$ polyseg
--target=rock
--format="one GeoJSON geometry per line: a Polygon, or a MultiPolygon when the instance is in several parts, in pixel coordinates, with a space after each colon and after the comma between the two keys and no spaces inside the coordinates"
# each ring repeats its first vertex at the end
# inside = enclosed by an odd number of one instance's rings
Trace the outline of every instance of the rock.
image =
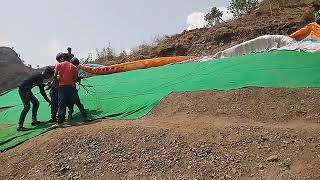
{"type": "Polygon", "coordinates": [[[268,162],[274,162],[278,161],[278,156],[277,155],[273,155],[269,157],[266,159],[268,162]]]}
{"type": "Polygon", "coordinates": [[[283,165],[285,167],[290,167],[292,163],[291,164],[291,159],[290,158],[286,158],[288,159],[284,160],[283,165]]]}
{"type": "Polygon", "coordinates": [[[231,179],[233,177],[229,175],[224,176],[229,179],[231,179]]]}
{"type": "Polygon", "coordinates": [[[263,164],[259,164],[258,166],[260,170],[263,170],[265,167],[264,168],[263,164]]]}
{"type": "Polygon", "coordinates": [[[232,169],[232,173],[235,174],[237,174],[238,173],[236,169],[232,169]]]}
{"type": "Polygon", "coordinates": [[[289,142],[287,141],[283,141],[284,144],[289,144],[289,142]]]}
{"type": "Polygon", "coordinates": [[[70,168],[69,166],[65,166],[67,167],[62,167],[59,171],[63,173],[71,169],[70,168]]]}

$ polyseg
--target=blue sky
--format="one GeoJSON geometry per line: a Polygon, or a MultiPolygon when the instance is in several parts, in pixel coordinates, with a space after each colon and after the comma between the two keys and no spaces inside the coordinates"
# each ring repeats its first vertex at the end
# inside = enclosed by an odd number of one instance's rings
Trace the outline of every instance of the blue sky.
{"type": "Polygon", "coordinates": [[[29,64],[42,66],[55,64],[55,56],[58,52],[65,51],[68,46],[72,47],[76,56],[83,58],[87,56],[88,52],[94,52],[95,48],[103,48],[110,42],[112,47],[117,51],[128,50],[133,48],[144,42],[150,42],[152,38],[161,35],[170,35],[182,32],[182,31],[195,24],[203,23],[199,18],[214,6],[221,7],[228,7],[229,0],[132,0],[27,0],[0,0],[1,8],[0,15],[1,19],[0,38],[0,46],[8,46],[13,47],[21,56],[29,64]]]}

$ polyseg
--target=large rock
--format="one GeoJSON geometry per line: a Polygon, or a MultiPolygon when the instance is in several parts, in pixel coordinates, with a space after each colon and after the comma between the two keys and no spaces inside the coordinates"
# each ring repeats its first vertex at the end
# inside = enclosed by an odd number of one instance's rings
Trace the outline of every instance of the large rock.
{"type": "Polygon", "coordinates": [[[6,47],[0,47],[0,92],[2,92],[18,86],[23,80],[31,75],[33,70],[30,68],[25,66],[22,62],[18,55],[13,49],[6,47]]]}

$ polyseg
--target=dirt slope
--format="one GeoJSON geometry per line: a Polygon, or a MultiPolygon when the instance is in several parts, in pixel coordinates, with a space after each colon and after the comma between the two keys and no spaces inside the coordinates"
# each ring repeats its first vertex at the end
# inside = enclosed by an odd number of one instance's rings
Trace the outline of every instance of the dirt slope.
{"type": "Polygon", "coordinates": [[[0,155],[0,179],[315,179],[320,179],[320,117],[319,112],[320,89],[256,89],[248,88],[226,92],[217,91],[173,94],[163,100],[157,108],[146,118],[134,121],[103,121],[76,127],[57,129],[23,144],[0,155]]]}

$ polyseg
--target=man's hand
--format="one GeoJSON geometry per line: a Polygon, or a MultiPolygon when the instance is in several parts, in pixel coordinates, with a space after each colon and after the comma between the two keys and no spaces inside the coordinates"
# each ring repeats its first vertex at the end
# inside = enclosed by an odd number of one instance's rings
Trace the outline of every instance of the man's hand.
{"type": "Polygon", "coordinates": [[[84,79],[86,77],[84,76],[79,76],[79,79],[84,79]]]}

